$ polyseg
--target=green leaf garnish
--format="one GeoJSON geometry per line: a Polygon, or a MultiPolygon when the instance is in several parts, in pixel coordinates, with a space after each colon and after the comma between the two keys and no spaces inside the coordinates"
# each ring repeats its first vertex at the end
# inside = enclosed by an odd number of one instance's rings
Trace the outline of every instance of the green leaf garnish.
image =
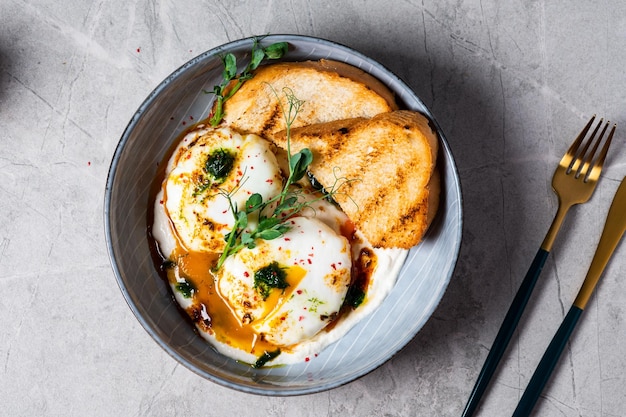
{"type": "Polygon", "coordinates": [[[264,49],[265,55],[270,59],[278,59],[285,55],[288,51],[288,44],[285,42],[279,42],[270,45],[264,49]]]}
{"type": "Polygon", "coordinates": [[[307,148],[305,148],[293,155],[293,156],[290,160],[290,168],[293,173],[293,182],[299,181],[306,173],[309,165],[312,163],[313,159],[312,152],[307,148]]]}
{"type": "Polygon", "coordinates": [[[223,107],[225,102],[233,96],[245,82],[253,77],[252,71],[258,68],[264,59],[279,59],[287,53],[289,45],[285,42],[280,42],[264,47],[260,44],[261,38],[254,38],[252,48],[250,61],[241,73],[237,75],[237,60],[234,54],[229,53],[222,57],[223,68],[222,77],[222,82],[218,85],[214,86],[213,91],[208,92],[215,94],[216,98],[215,106],[212,114],[209,119],[209,123],[213,126],[217,126],[222,120],[224,116],[224,112],[223,107]]]}
{"type": "Polygon", "coordinates": [[[273,229],[267,229],[269,230],[264,230],[260,232],[257,234],[258,238],[265,240],[272,240],[276,239],[284,234],[285,232],[281,230],[273,229]]]}
{"type": "Polygon", "coordinates": [[[248,214],[258,210],[262,207],[263,203],[262,196],[257,193],[253,193],[248,199],[245,206],[245,212],[248,214]]]}

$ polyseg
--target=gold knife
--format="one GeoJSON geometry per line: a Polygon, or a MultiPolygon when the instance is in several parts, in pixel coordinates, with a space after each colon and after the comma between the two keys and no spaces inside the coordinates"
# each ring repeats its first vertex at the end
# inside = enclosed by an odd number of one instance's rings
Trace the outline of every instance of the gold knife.
{"type": "Polygon", "coordinates": [[[626,229],[626,176],[622,181],[617,191],[609,211],[605,226],[602,235],[592,262],[586,277],[575,301],[574,305],[583,310],[586,306],[604,269],[613,253],[626,229]]]}
{"type": "Polygon", "coordinates": [[[512,417],[524,417],[529,416],[537,400],[553,371],[565,346],[592,294],[609,260],[626,230],[626,176],[621,183],[612,202],[598,246],[582,286],[571,308],[548,346],[514,412],[512,417]]]}

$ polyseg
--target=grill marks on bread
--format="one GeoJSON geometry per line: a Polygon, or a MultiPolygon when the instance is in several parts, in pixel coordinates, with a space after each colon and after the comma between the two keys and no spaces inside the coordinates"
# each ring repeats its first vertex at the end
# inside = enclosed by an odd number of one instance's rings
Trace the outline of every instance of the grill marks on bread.
{"type": "MultiPolygon", "coordinates": [[[[438,204],[439,180],[436,165],[438,142],[425,117],[417,112],[407,111],[396,111],[378,115],[372,118],[355,118],[291,129],[291,148],[293,153],[307,146],[314,154],[310,170],[317,180],[326,187],[331,187],[338,181],[343,184],[334,197],[343,210],[374,246],[409,248],[419,243],[431,222],[438,204]]],[[[286,147],[286,136],[283,132],[275,137],[274,142],[281,147],[286,147]]]]}
{"type": "Polygon", "coordinates": [[[278,63],[259,67],[254,74],[225,105],[223,123],[243,133],[255,133],[268,139],[284,150],[286,145],[284,108],[288,106],[283,90],[289,88],[295,97],[304,102],[292,126],[291,151],[296,152],[307,146],[313,153],[313,162],[309,169],[319,182],[329,189],[335,184],[343,184],[334,197],[343,210],[374,246],[409,248],[419,243],[431,222],[438,206],[439,192],[439,174],[436,169],[437,139],[425,117],[415,112],[398,110],[393,93],[377,79],[357,68],[335,61],[322,60],[316,61],[278,63]]]}

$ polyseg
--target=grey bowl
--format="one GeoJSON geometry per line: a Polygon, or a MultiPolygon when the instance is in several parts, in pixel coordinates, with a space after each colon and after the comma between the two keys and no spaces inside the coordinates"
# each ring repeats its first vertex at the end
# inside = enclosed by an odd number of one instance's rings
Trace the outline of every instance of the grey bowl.
{"type": "MultiPolygon", "coordinates": [[[[175,359],[196,373],[216,383],[248,393],[279,396],[298,395],[324,391],[352,381],[379,367],[407,344],[417,333],[432,314],[444,293],[454,269],[460,247],[462,223],[462,204],[459,179],[451,151],[440,128],[441,148],[439,159],[442,176],[442,193],[441,208],[423,243],[411,250],[394,288],[380,307],[337,342],[324,350],[314,359],[305,363],[268,369],[253,369],[216,353],[195,331],[176,306],[167,284],[160,276],[153,262],[147,231],[149,210],[152,206],[152,187],[158,166],[175,140],[186,127],[207,115],[213,96],[205,93],[221,80],[222,67],[221,56],[229,51],[242,58],[251,50],[252,38],[232,42],[208,51],[189,61],[164,80],[146,99],[131,119],[113,156],[106,187],[104,211],[105,232],[112,267],[123,296],[136,317],[153,339],[175,359]]],[[[290,46],[288,60],[331,59],[346,62],[375,76],[394,91],[400,103],[407,108],[423,112],[435,122],[431,113],[405,83],[377,62],[345,46],[322,39],[293,35],[269,35],[263,43],[286,41],[290,46]]]]}

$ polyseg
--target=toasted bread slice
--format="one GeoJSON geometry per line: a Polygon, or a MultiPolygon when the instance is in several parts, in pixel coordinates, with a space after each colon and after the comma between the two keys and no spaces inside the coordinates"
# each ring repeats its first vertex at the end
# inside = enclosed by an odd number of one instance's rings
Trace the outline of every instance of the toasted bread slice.
{"type": "Polygon", "coordinates": [[[289,89],[297,99],[304,102],[293,125],[295,127],[357,117],[369,118],[378,114],[394,110],[398,107],[390,90],[374,77],[355,67],[335,61],[323,60],[321,61],[291,62],[278,63],[259,67],[254,73],[254,77],[244,83],[240,89],[225,103],[223,123],[245,133],[254,133],[272,140],[275,133],[286,129],[285,117],[279,102],[279,97],[285,109],[288,103],[283,89],[289,89]]]}
{"type": "MultiPolygon", "coordinates": [[[[313,152],[313,160],[309,170],[324,187],[340,186],[334,198],[355,225],[375,247],[410,249],[421,241],[434,216],[439,200],[439,175],[436,169],[438,141],[426,117],[417,112],[402,110],[377,115],[371,119],[357,118],[307,126],[291,130],[291,151],[296,152],[305,147],[313,152]]],[[[274,142],[280,147],[286,147],[286,132],[275,135],[274,142]]]]}

